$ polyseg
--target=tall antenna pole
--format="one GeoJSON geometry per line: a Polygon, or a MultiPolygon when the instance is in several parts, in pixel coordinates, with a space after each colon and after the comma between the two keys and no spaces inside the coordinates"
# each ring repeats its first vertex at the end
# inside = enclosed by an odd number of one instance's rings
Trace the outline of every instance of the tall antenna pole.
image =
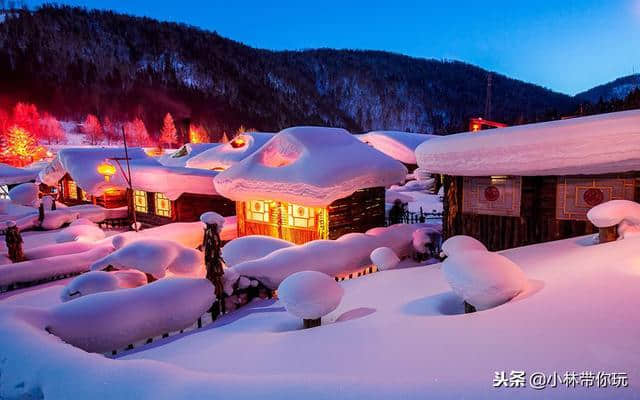
{"type": "Polygon", "coordinates": [[[486,92],[485,109],[484,113],[485,119],[491,120],[491,110],[492,106],[491,102],[492,90],[492,74],[489,72],[487,75],[487,85],[486,92]]]}
{"type": "Polygon", "coordinates": [[[125,158],[127,167],[128,181],[132,207],[133,225],[136,232],[138,231],[137,221],[135,209],[135,204],[133,204],[134,200],[134,195],[132,186],[130,166],[128,153],[128,149],[126,139],[126,135],[125,131],[124,126],[122,126],[123,142],[125,153],[125,158]]]}

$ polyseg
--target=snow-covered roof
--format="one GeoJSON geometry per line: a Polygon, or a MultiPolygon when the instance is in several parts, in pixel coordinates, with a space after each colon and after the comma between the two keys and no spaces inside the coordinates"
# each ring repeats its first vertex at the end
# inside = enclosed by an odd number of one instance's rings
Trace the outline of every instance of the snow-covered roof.
{"type": "Polygon", "coordinates": [[[640,110],[635,110],[584,117],[481,131],[477,133],[462,133],[436,138],[420,145],[416,151],[417,160],[420,167],[434,173],[463,176],[516,175],[523,176],[600,174],[640,170],[640,110]]]}
{"type": "Polygon", "coordinates": [[[248,132],[237,136],[232,141],[209,149],[199,154],[188,159],[185,165],[190,168],[215,169],[224,170],[239,162],[250,155],[257,150],[273,137],[275,133],[252,132],[248,132]]]}
{"type": "Polygon", "coordinates": [[[141,162],[135,161],[131,164],[132,186],[134,189],[143,191],[164,193],[171,200],[175,200],[185,193],[208,195],[217,195],[213,182],[214,177],[219,173],[213,171],[174,166],[167,166],[157,163],[141,162]]]}
{"type": "Polygon", "coordinates": [[[220,145],[220,143],[186,143],[178,149],[167,154],[164,154],[157,159],[161,164],[169,166],[179,166],[184,167],[189,159],[220,145]]]}
{"type": "Polygon", "coordinates": [[[336,200],[350,195],[357,190],[370,187],[387,186],[403,181],[408,171],[402,164],[354,138],[350,133],[343,129],[322,127],[293,127],[281,131],[257,151],[239,163],[220,173],[214,180],[217,191],[224,196],[237,201],[245,201],[253,199],[277,199],[307,206],[325,206],[336,200]]]}
{"type": "MultiPolygon", "coordinates": [[[[110,182],[106,182],[104,177],[97,172],[97,167],[110,158],[125,158],[124,148],[97,148],[92,148],[67,148],[61,149],[51,163],[39,173],[39,180],[50,186],[55,186],[64,175],[68,173],[81,189],[92,195],[99,196],[106,190],[113,187],[127,187],[126,182],[119,170],[111,177],[110,182]]],[[[128,148],[128,157],[133,160],[143,160],[157,164],[153,159],[149,158],[142,148],[128,148]]],[[[116,167],[116,162],[110,162],[116,167]]]]}
{"type": "MultiPolygon", "coordinates": [[[[120,165],[115,161],[111,161],[107,159],[124,157],[124,148],[71,148],[61,150],[53,161],[40,174],[40,180],[47,185],[54,186],[67,172],[80,188],[91,195],[100,196],[107,190],[111,188],[124,188],[129,187],[122,173],[127,174],[125,161],[120,161],[120,165]],[[107,183],[102,175],[97,172],[97,166],[106,161],[116,168],[116,172],[107,183]]],[[[169,199],[174,200],[186,193],[213,195],[217,194],[212,181],[217,173],[212,171],[191,169],[180,167],[165,166],[150,157],[140,148],[129,148],[132,188],[139,190],[164,193],[169,199]]]]}
{"type": "Polygon", "coordinates": [[[19,168],[11,166],[6,164],[0,163],[0,185],[9,185],[23,183],[28,182],[34,180],[38,175],[40,169],[19,168]]]}
{"type": "Polygon", "coordinates": [[[396,131],[373,131],[365,134],[354,135],[360,140],[371,145],[376,149],[393,158],[406,164],[416,164],[415,149],[422,143],[427,140],[437,137],[436,135],[415,133],[396,131]]]}

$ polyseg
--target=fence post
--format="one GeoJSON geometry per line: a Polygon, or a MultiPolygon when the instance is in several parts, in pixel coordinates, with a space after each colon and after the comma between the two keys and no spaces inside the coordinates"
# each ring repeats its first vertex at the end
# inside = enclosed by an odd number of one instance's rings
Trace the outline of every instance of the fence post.
{"type": "Polygon", "coordinates": [[[10,221],[6,223],[7,228],[5,234],[5,240],[8,252],[9,258],[15,263],[20,262],[25,260],[22,244],[23,244],[23,240],[19,231],[19,230],[14,221],[10,221]]]}

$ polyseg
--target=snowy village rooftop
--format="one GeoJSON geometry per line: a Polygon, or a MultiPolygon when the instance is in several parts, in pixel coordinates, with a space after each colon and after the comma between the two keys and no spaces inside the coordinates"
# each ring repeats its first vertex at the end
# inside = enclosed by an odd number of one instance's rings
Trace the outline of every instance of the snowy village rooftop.
{"type": "Polygon", "coordinates": [[[463,176],[518,175],[522,176],[602,174],[640,170],[640,110],[635,110],[496,129],[473,133],[467,132],[434,139],[420,145],[416,151],[418,165],[432,173],[463,176]]]}
{"type": "Polygon", "coordinates": [[[371,146],[389,156],[406,164],[417,164],[415,153],[416,148],[422,143],[438,136],[434,135],[398,131],[372,131],[364,134],[354,135],[360,140],[371,145],[371,146]]]}
{"type": "Polygon", "coordinates": [[[273,137],[275,133],[255,132],[247,132],[237,136],[229,142],[210,148],[187,160],[186,166],[190,168],[195,168],[221,170],[226,169],[239,162],[250,155],[261,147],[273,137]]]}
{"type": "Polygon", "coordinates": [[[38,176],[39,170],[38,168],[19,168],[15,167],[5,164],[0,163],[0,185],[10,185],[22,183],[32,181],[38,176]]]}
{"type": "MultiPolygon", "coordinates": [[[[40,172],[40,181],[50,186],[55,186],[67,172],[78,186],[91,195],[100,197],[107,190],[113,188],[124,188],[128,186],[124,177],[127,172],[125,161],[120,161],[120,165],[111,159],[125,157],[124,148],[67,148],[61,150],[49,166],[40,172]],[[106,161],[117,169],[108,182],[98,171],[98,166],[106,161]]],[[[163,165],[147,155],[142,148],[128,148],[128,154],[131,159],[130,165],[133,188],[139,190],[164,193],[170,200],[175,200],[184,193],[188,193],[214,195],[216,192],[212,182],[217,173],[213,171],[202,170],[163,165]]]]}
{"type": "Polygon", "coordinates": [[[236,201],[242,201],[274,198],[306,206],[325,206],[336,200],[350,195],[357,190],[372,187],[387,186],[404,181],[407,172],[406,168],[400,163],[356,139],[344,129],[320,127],[293,127],[281,131],[256,152],[239,163],[219,174],[214,180],[216,188],[221,195],[236,201]]]}

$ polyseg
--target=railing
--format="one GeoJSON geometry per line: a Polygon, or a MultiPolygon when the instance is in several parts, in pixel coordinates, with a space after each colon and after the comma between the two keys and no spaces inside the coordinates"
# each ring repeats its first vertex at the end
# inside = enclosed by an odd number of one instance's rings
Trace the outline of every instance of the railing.
{"type": "Polygon", "coordinates": [[[436,212],[435,210],[431,212],[424,212],[421,206],[420,208],[420,212],[411,212],[407,210],[400,214],[395,216],[387,215],[386,220],[386,224],[387,226],[399,223],[412,224],[434,222],[432,223],[440,222],[443,214],[440,212],[436,212]]]}

